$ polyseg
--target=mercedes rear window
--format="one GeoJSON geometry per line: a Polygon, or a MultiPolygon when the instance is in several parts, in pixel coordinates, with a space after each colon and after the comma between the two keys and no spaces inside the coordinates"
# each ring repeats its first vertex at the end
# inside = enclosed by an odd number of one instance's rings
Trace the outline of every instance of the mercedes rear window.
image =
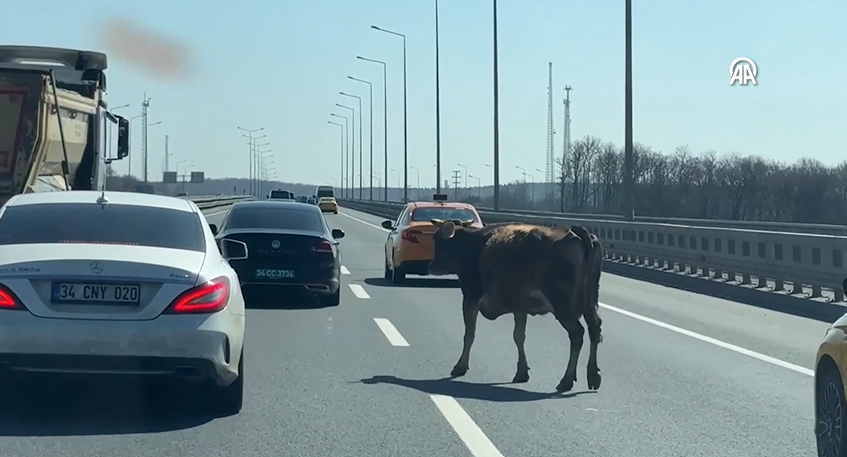
{"type": "Polygon", "coordinates": [[[7,207],[0,220],[0,245],[49,243],[110,244],[143,246],[205,252],[206,248],[202,221],[198,214],[192,212],[146,206],[111,204],[103,206],[92,203],[53,203],[49,204],[37,204],[7,207]]]}
{"type": "Polygon", "coordinates": [[[461,208],[439,207],[423,207],[414,209],[411,215],[411,221],[428,221],[433,219],[448,220],[471,221],[476,221],[477,219],[476,215],[472,210],[461,208]]]}
{"type": "MultiPolygon", "coordinates": [[[[264,207],[251,208],[247,207],[233,208],[230,213],[227,229],[250,229],[295,230],[317,232],[325,232],[325,225],[323,215],[317,210],[305,210],[297,208],[283,207],[278,208],[264,207]]],[[[283,203],[279,203],[280,206],[289,206],[283,203]]]]}

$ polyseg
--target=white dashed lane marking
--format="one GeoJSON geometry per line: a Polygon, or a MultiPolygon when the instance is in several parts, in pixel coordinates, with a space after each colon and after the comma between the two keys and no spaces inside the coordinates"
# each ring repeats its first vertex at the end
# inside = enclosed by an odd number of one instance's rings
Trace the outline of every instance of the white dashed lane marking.
{"type": "Polygon", "coordinates": [[[382,318],[374,318],[374,321],[383,333],[391,345],[397,347],[408,347],[409,344],[392,323],[388,319],[382,318]]]}
{"type": "Polygon", "coordinates": [[[349,284],[349,287],[356,297],[360,299],[368,299],[372,298],[369,295],[361,285],[357,284],[349,284]]]}
{"type": "Polygon", "coordinates": [[[348,268],[342,265],[340,269],[342,275],[349,275],[350,273],[349,269],[348,268]]]}
{"type": "Polygon", "coordinates": [[[431,399],[474,457],[504,457],[495,446],[457,401],[456,399],[450,396],[442,395],[430,395],[431,399]]]}

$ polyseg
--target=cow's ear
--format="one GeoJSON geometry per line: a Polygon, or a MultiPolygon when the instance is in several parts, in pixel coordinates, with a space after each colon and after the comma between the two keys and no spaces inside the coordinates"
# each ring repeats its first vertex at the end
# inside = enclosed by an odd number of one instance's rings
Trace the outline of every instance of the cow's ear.
{"type": "Polygon", "coordinates": [[[444,220],[438,219],[431,219],[430,222],[434,225],[438,227],[442,226],[445,222],[444,220]]]}

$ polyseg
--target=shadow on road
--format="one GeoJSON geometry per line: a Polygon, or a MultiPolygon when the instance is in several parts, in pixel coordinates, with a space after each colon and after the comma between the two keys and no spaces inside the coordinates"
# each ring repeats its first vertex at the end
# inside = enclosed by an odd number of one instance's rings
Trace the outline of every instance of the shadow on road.
{"type": "Polygon", "coordinates": [[[379,287],[410,288],[459,288],[459,283],[457,279],[443,278],[432,278],[411,276],[406,278],[401,284],[394,284],[389,280],[382,278],[368,278],[364,280],[366,284],[379,287]]]}
{"type": "Polygon", "coordinates": [[[568,392],[564,394],[553,392],[549,393],[533,392],[508,386],[512,383],[471,383],[450,378],[414,380],[401,378],[389,375],[380,375],[355,382],[369,385],[380,384],[392,384],[416,390],[433,395],[444,395],[456,398],[474,399],[495,402],[525,402],[554,399],[571,398],[579,395],[597,393],[593,391],[568,392]]]}
{"type": "Polygon", "coordinates": [[[149,433],[179,430],[195,427],[210,422],[218,416],[203,411],[204,402],[194,393],[200,390],[197,386],[171,385],[153,385],[137,380],[123,381],[87,380],[82,378],[68,379],[26,378],[2,381],[3,391],[0,395],[0,436],[56,436],[111,435],[149,433]]]}

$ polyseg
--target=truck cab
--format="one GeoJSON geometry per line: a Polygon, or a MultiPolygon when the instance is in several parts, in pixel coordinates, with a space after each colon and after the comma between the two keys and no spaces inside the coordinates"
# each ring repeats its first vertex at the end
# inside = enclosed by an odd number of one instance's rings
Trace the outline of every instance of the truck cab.
{"type": "Polygon", "coordinates": [[[98,52],[35,46],[0,46],[0,205],[11,196],[22,193],[74,190],[99,190],[104,189],[107,165],[115,160],[121,160],[129,155],[130,128],[128,119],[110,113],[105,99],[107,59],[105,54],[98,52]],[[110,124],[116,124],[118,134],[115,157],[106,157],[110,124]]]}

